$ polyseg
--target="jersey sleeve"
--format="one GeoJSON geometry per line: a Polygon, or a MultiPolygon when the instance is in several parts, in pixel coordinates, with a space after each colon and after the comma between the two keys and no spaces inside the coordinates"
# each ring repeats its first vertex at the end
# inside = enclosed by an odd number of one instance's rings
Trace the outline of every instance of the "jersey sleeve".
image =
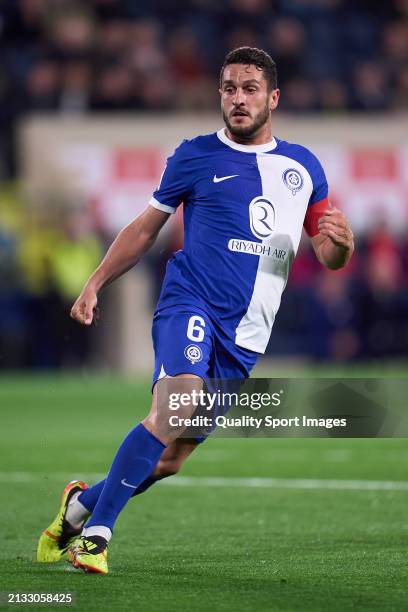
{"type": "Polygon", "coordinates": [[[309,161],[309,173],[312,179],[313,187],[304,221],[304,227],[308,235],[312,237],[319,233],[318,226],[318,219],[325,213],[329,206],[328,195],[328,183],[322,166],[318,159],[312,154],[309,161]]]}
{"type": "Polygon", "coordinates": [[[157,209],[170,214],[175,213],[177,208],[187,197],[190,190],[191,178],[186,156],[186,146],[188,141],[184,141],[168,159],[158,187],[154,192],[149,202],[150,205],[157,209]]]}

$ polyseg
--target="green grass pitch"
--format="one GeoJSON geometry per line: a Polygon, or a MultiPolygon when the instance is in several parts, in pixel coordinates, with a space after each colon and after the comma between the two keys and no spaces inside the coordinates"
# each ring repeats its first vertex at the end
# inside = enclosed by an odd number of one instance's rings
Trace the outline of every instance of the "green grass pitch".
{"type": "Polygon", "coordinates": [[[144,413],[149,401],[149,382],[136,384],[128,380],[98,377],[47,377],[32,378],[10,377],[0,379],[1,429],[0,481],[1,501],[0,591],[27,592],[73,592],[76,597],[75,610],[207,611],[314,610],[408,610],[408,533],[407,512],[408,490],[357,490],[232,486],[226,481],[224,486],[198,485],[198,478],[211,477],[234,479],[241,477],[334,480],[408,481],[408,445],[405,439],[307,439],[207,440],[187,462],[181,475],[193,477],[188,486],[159,484],[144,495],[131,500],[119,520],[110,548],[110,575],[88,576],[72,570],[65,561],[54,565],[34,563],[36,540],[56,511],[61,490],[69,479],[79,476],[92,479],[105,472],[122,437],[144,413]]]}

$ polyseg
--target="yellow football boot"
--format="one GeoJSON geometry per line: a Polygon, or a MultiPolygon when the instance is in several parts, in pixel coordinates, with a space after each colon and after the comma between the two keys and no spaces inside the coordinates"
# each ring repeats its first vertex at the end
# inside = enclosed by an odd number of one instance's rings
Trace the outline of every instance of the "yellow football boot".
{"type": "Polygon", "coordinates": [[[68,548],[67,553],[68,560],[75,568],[80,569],[86,573],[92,573],[107,574],[108,570],[107,555],[108,557],[107,544],[105,539],[99,536],[81,536],[68,548]]]}
{"type": "Polygon", "coordinates": [[[86,490],[89,485],[77,480],[69,482],[65,488],[62,495],[60,507],[58,513],[53,521],[42,533],[39,540],[37,548],[37,562],[43,562],[50,563],[59,561],[67,549],[72,539],[80,533],[82,526],[78,529],[74,529],[65,519],[69,501],[76,492],[86,490]]]}

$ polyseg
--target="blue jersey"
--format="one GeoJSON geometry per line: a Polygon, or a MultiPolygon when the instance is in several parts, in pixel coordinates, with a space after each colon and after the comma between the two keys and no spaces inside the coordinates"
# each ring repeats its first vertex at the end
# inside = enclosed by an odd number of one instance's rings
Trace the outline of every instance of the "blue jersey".
{"type": "Polygon", "coordinates": [[[328,188],[324,172],[317,158],[304,147],[277,139],[262,145],[241,145],[230,140],[223,131],[183,141],[168,161],[159,186],[149,204],[160,210],[173,214],[180,204],[184,202],[184,247],[169,260],[163,285],[156,312],[168,307],[187,306],[206,312],[227,343],[231,343],[258,353],[265,352],[291,266],[298,247],[305,218],[311,228],[312,211],[320,209],[317,203],[327,203],[328,188]]]}

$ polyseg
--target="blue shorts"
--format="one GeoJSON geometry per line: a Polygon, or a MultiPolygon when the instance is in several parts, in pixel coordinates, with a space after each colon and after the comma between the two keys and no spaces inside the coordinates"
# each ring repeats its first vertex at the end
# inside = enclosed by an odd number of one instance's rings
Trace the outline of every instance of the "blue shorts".
{"type": "Polygon", "coordinates": [[[187,306],[167,307],[156,312],[153,321],[152,333],[155,356],[155,364],[153,378],[153,386],[161,377],[188,373],[197,375],[204,379],[231,379],[242,380],[249,377],[250,372],[255,364],[259,354],[236,345],[222,335],[204,310],[187,306]]]}

